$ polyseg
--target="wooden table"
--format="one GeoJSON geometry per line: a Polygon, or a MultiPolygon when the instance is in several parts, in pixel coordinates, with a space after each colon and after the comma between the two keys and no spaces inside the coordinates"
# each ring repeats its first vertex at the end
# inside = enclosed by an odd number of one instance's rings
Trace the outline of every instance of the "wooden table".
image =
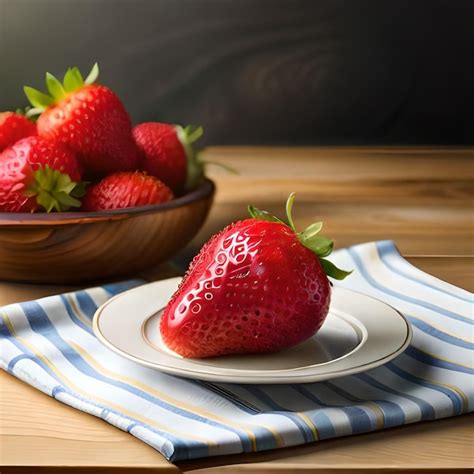
{"type": "MultiPolygon", "coordinates": [[[[327,234],[334,237],[338,247],[374,239],[393,239],[409,261],[426,271],[470,291],[474,291],[473,186],[473,149],[386,148],[287,148],[214,147],[206,151],[206,159],[227,163],[240,171],[240,176],[228,175],[219,170],[209,170],[218,187],[216,201],[209,220],[184,254],[192,255],[211,234],[232,220],[244,217],[247,203],[253,203],[274,213],[282,213],[282,206],[290,190],[298,192],[294,212],[297,225],[301,227],[317,219],[324,220],[327,234]]],[[[0,472],[33,473],[123,472],[129,474],[148,472],[195,471],[201,473],[234,472],[285,472],[315,470],[320,473],[378,472],[382,469],[394,471],[452,472],[457,469],[472,473],[474,440],[471,415],[392,429],[382,432],[324,441],[316,444],[276,451],[199,460],[172,465],[150,447],[100,420],[63,405],[0,371],[0,472]]],[[[0,283],[0,304],[29,299],[61,291],[66,288],[34,286],[0,283]]],[[[164,266],[146,275],[151,279],[174,271],[164,266]]]]}

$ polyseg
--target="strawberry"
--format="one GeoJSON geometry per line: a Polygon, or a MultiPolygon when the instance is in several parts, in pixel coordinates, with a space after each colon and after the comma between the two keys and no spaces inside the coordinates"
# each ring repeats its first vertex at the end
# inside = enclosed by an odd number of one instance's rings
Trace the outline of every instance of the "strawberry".
{"type": "Polygon", "coordinates": [[[18,155],[25,155],[32,166],[33,170],[37,170],[42,167],[48,166],[54,170],[57,170],[64,174],[68,175],[72,181],[77,182],[81,181],[81,172],[80,165],[73,151],[69,149],[60,143],[49,140],[39,136],[33,136],[20,140],[11,147],[14,153],[18,155]]]}
{"type": "Polygon", "coordinates": [[[339,269],[324,258],[332,252],[333,241],[318,235],[323,223],[314,223],[301,233],[296,232],[291,215],[294,193],[287,200],[288,225],[277,218],[252,206],[248,207],[252,218],[231,224],[207,242],[192,262],[179,287],[164,310],[160,323],[160,329],[163,340],[169,348],[185,357],[203,358],[229,354],[273,352],[298,344],[315,334],[325,320],[330,305],[330,285],[327,275],[340,279],[346,277],[349,273],[339,269]]]}
{"type": "Polygon", "coordinates": [[[36,135],[37,131],[36,124],[22,115],[14,112],[4,112],[0,114],[0,152],[12,145],[19,140],[25,137],[36,135]]]}
{"type": "Polygon", "coordinates": [[[195,128],[189,127],[184,128],[178,125],[155,122],[147,122],[135,126],[132,133],[141,155],[141,169],[163,181],[177,194],[193,188],[199,184],[204,177],[203,163],[199,159],[193,147],[193,143],[202,136],[203,131],[202,127],[195,128]]]}
{"type": "Polygon", "coordinates": [[[79,165],[75,157],[74,153],[59,143],[52,142],[40,137],[32,136],[21,140],[5,150],[0,155],[0,212],[33,212],[41,207],[48,212],[54,210],[65,211],[72,207],[79,207],[81,202],[75,198],[82,196],[82,185],[76,182],[80,180],[79,165]]]}
{"type": "Polygon", "coordinates": [[[89,211],[96,211],[135,207],[161,203],[169,201],[173,198],[173,193],[166,185],[153,176],[149,176],[142,172],[118,172],[104,178],[99,182],[89,187],[82,204],[82,210],[89,211]]]}
{"type": "Polygon", "coordinates": [[[85,81],[77,67],[69,68],[64,77],[63,84],[51,74],[46,73],[46,83],[50,96],[26,86],[24,91],[34,108],[29,111],[28,115],[40,113],[37,123],[39,135],[62,142],[75,151],[85,171],[88,176],[102,176],[116,171],[136,169],[138,162],[138,153],[132,137],[130,119],[121,101],[109,88],[94,83],[100,73],[96,63],[85,81]]]}

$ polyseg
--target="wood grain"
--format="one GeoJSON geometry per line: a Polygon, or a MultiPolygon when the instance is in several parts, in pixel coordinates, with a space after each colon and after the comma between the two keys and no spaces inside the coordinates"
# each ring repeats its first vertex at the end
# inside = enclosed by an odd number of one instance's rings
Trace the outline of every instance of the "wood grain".
{"type": "MultiPolygon", "coordinates": [[[[472,207],[473,149],[390,148],[364,149],[219,147],[206,150],[205,158],[232,165],[240,171],[239,177],[211,169],[218,188],[215,205],[204,228],[180,258],[188,259],[211,233],[233,220],[244,216],[247,203],[252,202],[273,212],[282,213],[282,205],[289,191],[295,190],[298,194],[295,210],[297,226],[301,226],[321,216],[325,219],[327,235],[335,235],[338,246],[382,238],[392,238],[411,263],[436,276],[470,291],[474,290],[474,264],[472,207]]],[[[137,440],[100,420],[67,407],[0,371],[0,469],[2,473],[84,472],[119,473],[156,472],[177,469],[155,451],[137,440]]],[[[294,471],[337,474],[348,473],[409,472],[452,473],[457,469],[466,471],[474,466],[471,447],[474,443],[471,415],[456,418],[403,427],[383,432],[326,441],[311,445],[279,451],[193,461],[179,464],[180,470],[211,473],[227,472],[290,473],[294,471]]],[[[2,282],[0,286],[0,305],[66,290],[74,287],[28,285],[2,282]]],[[[176,267],[165,265],[143,275],[151,279],[176,274],[176,267]]]]}
{"type": "Polygon", "coordinates": [[[373,433],[330,440],[305,446],[249,455],[227,456],[205,460],[177,463],[181,470],[198,474],[211,474],[236,472],[266,474],[266,473],[291,474],[295,472],[316,472],[320,474],[344,474],[364,472],[374,473],[387,472],[437,472],[450,473],[458,469],[468,470],[474,466],[474,455],[472,449],[474,438],[472,427],[474,415],[470,414],[457,419],[440,420],[386,430],[382,433],[373,433]]]}
{"type": "Polygon", "coordinates": [[[336,246],[341,247],[370,240],[393,239],[404,255],[474,255],[474,216],[470,210],[474,208],[474,148],[347,148],[301,147],[285,148],[233,147],[213,147],[205,152],[205,159],[227,164],[239,171],[240,175],[234,176],[216,168],[208,168],[217,185],[217,197],[208,222],[197,236],[189,252],[193,254],[202,241],[231,221],[246,217],[246,207],[250,202],[277,215],[284,213],[283,205],[290,191],[298,193],[293,210],[297,225],[301,227],[318,220],[324,221],[326,233],[335,239],[336,246]]]}
{"type": "MultiPolygon", "coordinates": [[[[87,468],[89,473],[97,472],[106,473],[124,472],[133,474],[141,472],[175,472],[177,468],[165,460],[153,449],[140,441],[96,418],[63,405],[7,374],[0,372],[0,464],[2,473],[16,473],[35,474],[39,472],[74,473],[82,472],[79,468],[87,468]]],[[[300,447],[248,455],[228,456],[178,464],[182,472],[211,473],[227,472],[290,473],[294,471],[338,474],[344,472],[379,472],[382,468],[395,470],[418,469],[433,472],[454,472],[451,470],[472,467],[474,462],[470,449],[474,441],[472,426],[473,416],[469,415],[459,418],[426,423],[387,430],[383,432],[338,439],[300,447]]]]}
{"type": "Polygon", "coordinates": [[[36,474],[39,468],[44,468],[46,473],[55,468],[54,472],[63,473],[72,468],[74,473],[78,467],[96,468],[104,466],[108,469],[100,472],[115,472],[115,468],[123,468],[127,472],[172,472],[178,470],[152,448],[139,440],[93,416],[85,414],[60,403],[0,370],[0,471],[4,474],[10,471],[7,466],[21,468],[20,472],[36,474]]]}
{"type": "Polygon", "coordinates": [[[474,257],[463,257],[459,256],[450,258],[442,257],[408,257],[407,259],[416,267],[432,275],[436,275],[443,280],[466,290],[474,293],[474,257]]]}

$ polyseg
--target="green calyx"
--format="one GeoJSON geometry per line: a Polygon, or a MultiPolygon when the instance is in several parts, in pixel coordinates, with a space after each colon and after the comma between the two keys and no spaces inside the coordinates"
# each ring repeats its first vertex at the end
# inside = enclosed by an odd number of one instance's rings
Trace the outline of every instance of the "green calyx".
{"type": "Polygon", "coordinates": [[[328,276],[338,280],[342,280],[352,273],[352,271],[346,271],[338,268],[330,261],[325,258],[330,255],[333,249],[333,240],[319,234],[323,226],[322,222],[314,223],[310,225],[302,232],[297,232],[293,221],[292,214],[293,205],[295,197],[295,193],[291,193],[288,198],[286,204],[287,223],[274,216],[251,205],[247,207],[251,217],[259,220],[263,220],[282,224],[287,226],[295,232],[300,242],[317,256],[325,272],[328,276]]]}
{"type": "Polygon", "coordinates": [[[185,190],[189,191],[195,188],[203,181],[205,176],[204,169],[204,162],[200,159],[199,155],[195,149],[194,144],[204,133],[203,126],[195,127],[190,125],[185,127],[178,125],[175,126],[178,138],[184,148],[187,160],[187,173],[185,186],[185,190]]]}
{"type": "Polygon", "coordinates": [[[230,167],[221,163],[211,161],[207,160],[203,160],[200,154],[196,149],[194,144],[202,137],[204,130],[202,126],[197,127],[189,125],[185,127],[178,125],[175,126],[177,135],[185,151],[187,159],[187,175],[185,187],[185,191],[189,191],[201,184],[205,177],[205,170],[208,165],[213,165],[218,166],[233,174],[237,174],[237,171],[230,167]]]}
{"type": "Polygon", "coordinates": [[[81,203],[78,198],[84,197],[85,191],[85,186],[81,183],[73,182],[67,174],[64,174],[57,170],[53,170],[48,165],[34,172],[34,181],[28,188],[25,194],[28,197],[36,197],[37,204],[46,210],[48,213],[54,210],[61,212],[66,211],[72,207],[80,207],[81,203]]]}
{"type": "Polygon", "coordinates": [[[93,84],[97,79],[99,75],[99,67],[96,62],[85,80],[77,67],[68,68],[64,76],[62,84],[55,76],[46,72],[46,86],[49,94],[47,94],[28,86],[24,86],[24,91],[29,101],[33,108],[29,109],[26,113],[27,117],[41,114],[47,108],[63,100],[68,94],[80,89],[86,85],[93,84]]]}
{"type": "Polygon", "coordinates": [[[15,114],[23,116],[33,122],[33,123],[36,122],[37,117],[33,116],[29,116],[28,113],[32,108],[33,107],[27,106],[25,107],[17,107],[14,111],[15,114]]]}

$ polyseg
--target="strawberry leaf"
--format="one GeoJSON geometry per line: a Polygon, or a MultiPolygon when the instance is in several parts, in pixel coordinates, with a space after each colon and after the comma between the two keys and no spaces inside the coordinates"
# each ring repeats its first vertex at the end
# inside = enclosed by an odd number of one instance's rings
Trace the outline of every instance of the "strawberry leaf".
{"type": "Polygon", "coordinates": [[[314,223],[307,227],[304,231],[299,234],[301,240],[305,240],[309,239],[320,232],[323,226],[323,222],[316,222],[318,223],[314,223]]]}
{"type": "Polygon", "coordinates": [[[260,220],[279,223],[286,225],[285,223],[276,217],[272,215],[266,211],[261,210],[251,205],[248,206],[248,211],[251,217],[260,220]]]}
{"type": "Polygon", "coordinates": [[[288,223],[291,229],[296,232],[296,229],[293,220],[292,215],[292,211],[294,200],[296,195],[293,191],[289,196],[286,203],[286,213],[288,221],[288,223]]]}
{"type": "Polygon", "coordinates": [[[314,235],[314,236],[304,240],[300,236],[300,240],[302,244],[311,250],[320,257],[328,256],[332,252],[333,246],[333,242],[332,240],[320,235],[314,235]]]}
{"type": "Polygon", "coordinates": [[[195,127],[193,126],[188,126],[184,128],[184,131],[187,136],[187,140],[189,144],[191,144],[195,142],[200,138],[201,138],[204,132],[204,130],[202,126],[195,127]]]}
{"type": "Polygon", "coordinates": [[[86,192],[86,183],[82,182],[77,182],[79,183],[74,183],[75,185],[71,192],[70,191],[70,195],[76,198],[81,198],[85,196],[86,192]]]}
{"type": "Polygon", "coordinates": [[[330,261],[324,258],[320,258],[320,262],[325,272],[328,276],[338,280],[342,280],[352,273],[352,271],[347,271],[340,269],[330,261]]]}
{"type": "Polygon", "coordinates": [[[68,188],[72,182],[69,176],[65,174],[59,174],[61,175],[57,177],[56,188],[58,191],[62,191],[68,188]]]}
{"type": "Polygon", "coordinates": [[[25,106],[27,107],[18,107],[14,110],[15,114],[24,116],[24,117],[29,119],[33,123],[37,120],[32,116],[40,114],[43,111],[35,112],[31,113],[31,111],[35,111],[38,109],[34,109],[30,106],[25,106]]]}
{"type": "Polygon", "coordinates": [[[63,81],[64,88],[66,92],[72,92],[82,87],[84,83],[82,76],[78,68],[69,68],[65,74],[63,81]]]}
{"type": "Polygon", "coordinates": [[[71,181],[70,177],[66,174],[61,173],[60,171],[51,169],[48,165],[43,168],[40,168],[34,172],[34,181],[24,194],[30,197],[35,196],[37,203],[49,213],[53,210],[60,212],[65,211],[72,207],[80,207],[81,203],[77,198],[80,195],[74,195],[75,188],[78,188],[78,194],[82,193],[84,189],[82,184],[71,181]]]}
{"type": "Polygon", "coordinates": [[[85,79],[84,83],[88,85],[92,84],[98,79],[99,75],[99,67],[97,61],[93,66],[86,79],[85,79]]]}
{"type": "MultiPolygon", "coordinates": [[[[204,170],[204,165],[189,139],[190,134],[192,133],[193,127],[188,125],[185,129],[179,125],[175,125],[175,128],[178,139],[184,148],[187,162],[187,171],[185,187],[186,190],[190,190],[195,188],[202,182],[205,177],[204,170]]],[[[202,127],[200,127],[201,133],[202,135],[202,127]]],[[[194,141],[197,140],[198,136],[194,141]]]]}
{"type": "Polygon", "coordinates": [[[58,203],[60,208],[62,209],[66,209],[70,207],[79,207],[81,204],[81,202],[73,197],[64,192],[53,192],[51,193],[58,203]]]}
{"type": "Polygon", "coordinates": [[[25,110],[25,117],[33,121],[34,123],[37,119],[37,116],[41,114],[44,110],[41,108],[34,107],[36,108],[27,107],[25,110]]]}
{"type": "Polygon", "coordinates": [[[323,258],[328,256],[332,253],[333,247],[333,241],[331,241],[329,245],[327,247],[319,249],[317,254],[319,258],[323,258]]]}
{"type": "Polygon", "coordinates": [[[65,98],[67,94],[77,90],[84,86],[84,84],[92,84],[97,78],[99,74],[99,68],[97,63],[95,63],[85,82],[81,73],[77,67],[68,68],[64,76],[62,84],[56,77],[49,73],[46,73],[46,85],[50,95],[45,94],[35,89],[28,86],[24,86],[24,91],[29,101],[34,108],[28,111],[25,116],[30,117],[41,114],[46,108],[59,102],[65,98]]]}
{"type": "Polygon", "coordinates": [[[25,86],[24,89],[25,94],[32,106],[43,111],[49,106],[53,104],[54,102],[53,98],[29,86],[25,86]]]}
{"type": "Polygon", "coordinates": [[[46,74],[46,85],[51,96],[57,101],[63,99],[66,95],[66,93],[62,85],[57,78],[48,72],[46,74]]]}
{"type": "Polygon", "coordinates": [[[76,79],[76,81],[81,83],[82,86],[84,84],[84,80],[82,74],[79,69],[78,67],[72,67],[71,70],[73,74],[76,79]]]}
{"type": "Polygon", "coordinates": [[[55,207],[57,211],[58,210],[57,205],[58,207],[57,201],[53,198],[51,196],[48,192],[41,190],[37,195],[36,200],[38,205],[42,207],[46,210],[47,213],[50,213],[55,207]]]}
{"type": "Polygon", "coordinates": [[[207,160],[203,160],[200,154],[193,145],[203,135],[204,131],[202,126],[197,127],[190,125],[183,127],[179,125],[175,125],[177,136],[184,149],[187,160],[187,174],[185,188],[187,190],[193,189],[200,184],[205,177],[205,168],[209,165],[218,166],[233,174],[239,174],[235,169],[222,163],[207,160]]]}

